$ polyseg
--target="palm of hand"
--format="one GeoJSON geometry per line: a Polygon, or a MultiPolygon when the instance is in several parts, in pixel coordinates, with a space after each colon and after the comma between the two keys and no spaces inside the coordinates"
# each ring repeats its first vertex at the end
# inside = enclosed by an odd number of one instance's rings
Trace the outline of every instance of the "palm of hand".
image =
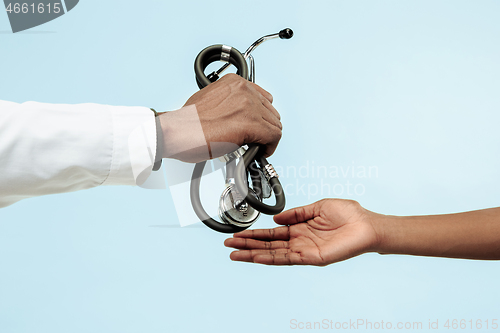
{"type": "Polygon", "coordinates": [[[369,212],[365,210],[356,202],[345,200],[334,200],[330,199],[320,201],[308,206],[297,208],[283,213],[275,217],[276,223],[290,225],[272,229],[250,230],[235,234],[235,238],[226,240],[226,246],[234,247],[241,250],[231,253],[231,259],[239,261],[246,261],[266,264],[283,265],[298,264],[323,266],[359,255],[369,250],[374,246],[377,240],[377,236],[369,220],[369,212]]]}

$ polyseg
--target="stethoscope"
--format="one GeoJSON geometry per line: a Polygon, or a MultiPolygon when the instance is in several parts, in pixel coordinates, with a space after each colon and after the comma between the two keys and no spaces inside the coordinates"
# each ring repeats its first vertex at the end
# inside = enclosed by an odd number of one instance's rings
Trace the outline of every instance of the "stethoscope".
{"type": "MultiPolygon", "coordinates": [[[[199,219],[207,226],[216,231],[224,233],[235,233],[246,229],[256,222],[261,213],[269,215],[275,215],[281,212],[285,206],[285,195],[277,174],[273,167],[262,154],[264,150],[258,144],[249,144],[219,158],[226,165],[226,187],[221,196],[219,202],[218,214],[222,222],[212,219],[206,212],[201,203],[199,191],[201,178],[207,161],[196,163],[191,179],[190,194],[192,206],[199,219]],[[261,200],[269,198],[273,192],[277,201],[274,206],[266,204],[261,200]],[[251,188],[247,179],[251,178],[251,188]]],[[[251,54],[261,43],[275,38],[290,39],[293,35],[293,30],[286,28],[278,33],[262,37],[252,44],[243,54],[236,49],[226,45],[212,45],[201,51],[196,58],[194,66],[197,83],[200,89],[205,87],[219,79],[220,75],[232,64],[236,67],[238,75],[250,81],[255,83],[255,68],[254,59],[251,54]],[[216,61],[222,61],[227,62],[219,69],[206,76],[204,72],[208,65],[216,61]]]]}

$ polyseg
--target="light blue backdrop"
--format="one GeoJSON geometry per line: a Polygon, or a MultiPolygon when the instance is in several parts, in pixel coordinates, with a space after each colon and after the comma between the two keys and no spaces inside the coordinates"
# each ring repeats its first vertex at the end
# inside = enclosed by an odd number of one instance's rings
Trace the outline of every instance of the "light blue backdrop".
{"type": "MultiPolygon", "coordinates": [[[[233,1],[228,3],[201,1],[84,1],[59,19],[21,34],[11,34],[6,14],[0,14],[0,99],[21,102],[31,100],[56,103],[94,102],[116,105],[141,105],[163,110],[177,109],[196,89],[192,67],[194,58],[203,47],[221,42],[243,50],[258,37],[291,26],[297,35],[290,41],[272,41],[256,50],[257,82],[273,93],[284,124],[283,139],[271,162],[286,167],[325,166],[329,168],[375,167],[378,172],[365,177],[349,174],[323,178],[286,175],[281,179],[289,187],[288,208],[309,203],[328,195],[313,188],[325,182],[339,190],[347,181],[358,186],[358,194],[338,196],[357,200],[365,207],[380,213],[400,215],[446,213],[499,206],[500,166],[498,125],[500,121],[500,3],[493,1],[233,1]]],[[[0,333],[40,332],[290,332],[292,318],[303,322],[327,319],[341,322],[363,318],[374,322],[423,322],[423,328],[438,318],[441,329],[446,319],[485,320],[500,319],[499,263],[445,259],[369,254],[323,268],[307,267],[272,267],[230,262],[224,236],[203,228],[153,228],[158,224],[178,224],[169,191],[119,187],[110,187],[26,200],[0,211],[0,333]]],[[[273,226],[270,217],[260,219],[258,227],[273,226]]]]}

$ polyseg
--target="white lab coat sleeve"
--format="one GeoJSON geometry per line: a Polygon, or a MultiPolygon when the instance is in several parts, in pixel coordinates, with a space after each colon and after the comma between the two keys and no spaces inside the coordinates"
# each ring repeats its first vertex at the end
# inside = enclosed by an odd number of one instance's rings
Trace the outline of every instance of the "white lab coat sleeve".
{"type": "Polygon", "coordinates": [[[156,152],[156,128],[154,114],[148,107],[123,107],[93,104],[85,104],[71,105],[28,102],[20,104],[0,100],[0,207],[5,207],[25,198],[87,189],[101,185],[135,185],[145,180],[149,175],[153,166],[156,152]]]}

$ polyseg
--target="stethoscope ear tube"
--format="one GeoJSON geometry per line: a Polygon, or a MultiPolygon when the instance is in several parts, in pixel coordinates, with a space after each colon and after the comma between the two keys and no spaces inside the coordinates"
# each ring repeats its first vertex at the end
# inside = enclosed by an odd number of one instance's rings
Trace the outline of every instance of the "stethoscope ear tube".
{"type": "MultiPolygon", "coordinates": [[[[216,61],[220,61],[223,50],[224,45],[219,44],[210,46],[202,50],[198,55],[195,60],[194,68],[197,82],[200,89],[201,89],[209,85],[212,81],[206,76],[204,72],[208,65],[216,61]]],[[[231,48],[229,53],[230,57],[226,60],[228,61],[237,68],[237,74],[244,78],[244,79],[248,80],[248,66],[246,61],[243,55],[235,48],[231,48]]]]}

